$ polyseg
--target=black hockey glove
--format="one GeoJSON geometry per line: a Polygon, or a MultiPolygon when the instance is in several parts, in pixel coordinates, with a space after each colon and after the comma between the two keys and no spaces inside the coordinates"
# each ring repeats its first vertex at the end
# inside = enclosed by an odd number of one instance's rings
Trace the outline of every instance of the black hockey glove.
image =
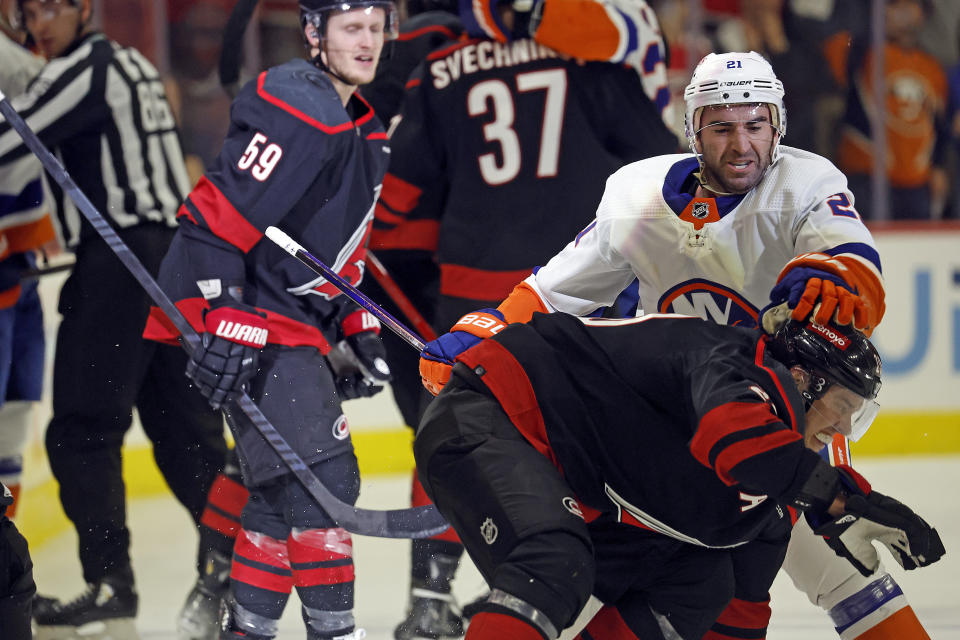
{"type": "Polygon", "coordinates": [[[385,349],[379,337],[380,324],[376,317],[364,310],[359,310],[350,314],[342,321],[340,329],[343,340],[337,343],[328,358],[334,371],[337,388],[342,400],[373,396],[383,390],[385,384],[391,380],[391,372],[386,360],[385,349]]]}
{"type": "Polygon", "coordinates": [[[266,343],[268,333],[266,316],[252,307],[235,302],[207,310],[204,316],[206,332],[201,335],[202,344],[190,357],[185,374],[192,380],[214,409],[218,409],[225,403],[232,401],[243,391],[243,387],[257,371],[259,352],[266,343]]]}
{"type": "Polygon", "coordinates": [[[941,558],[945,551],[937,531],[905,505],[894,499],[871,490],[869,483],[858,473],[846,465],[838,465],[838,470],[846,497],[845,514],[817,525],[811,520],[816,534],[824,537],[828,545],[839,555],[847,559],[863,576],[869,576],[878,568],[880,560],[872,541],[878,541],[885,545],[900,565],[909,570],[932,564],[941,558]]]}

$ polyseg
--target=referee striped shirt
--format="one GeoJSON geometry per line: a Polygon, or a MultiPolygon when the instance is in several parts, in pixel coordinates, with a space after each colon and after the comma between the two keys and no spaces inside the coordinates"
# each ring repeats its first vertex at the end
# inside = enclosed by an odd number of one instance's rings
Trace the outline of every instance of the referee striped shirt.
{"type": "MultiPolygon", "coordinates": [[[[115,228],[124,229],[148,221],[174,226],[176,211],[190,187],[175,122],[158,72],[144,56],[134,49],[122,47],[99,33],[91,33],[81,38],[62,55],[50,61],[32,82],[25,93],[11,100],[13,106],[45,144],[61,161],[77,185],[115,228]]],[[[97,233],[82,217],[69,199],[57,194],[61,204],[58,215],[64,240],[69,248],[97,233]]],[[[0,115],[0,166],[15,162],[30,152],[10,125],[0,115]]]]}

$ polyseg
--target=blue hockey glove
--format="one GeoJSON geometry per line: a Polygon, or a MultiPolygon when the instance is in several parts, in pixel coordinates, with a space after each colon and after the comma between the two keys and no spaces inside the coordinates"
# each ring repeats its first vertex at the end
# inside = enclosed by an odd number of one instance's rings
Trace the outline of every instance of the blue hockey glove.
{"type": "Polygon", "coordinates": [[[223,404],[233,400],[242,393],[244,386],[257,371],[260,350],[266,344],[268,333],[266,315],[252,307],[235,302],[231,302],[206,311],[204,315],[205,332],[201,336],[201,346],[191,354],[185,373],[197,386],[199,390],[207,399],[212,408],[219,409],[223,404]]]}
{"type": "Polygon", "coordinates": [[[869,483],[858,473],[847,465],[837,465],[843,489],[846,494],[845,514],[814,527],[814,533],[824,537],[827,543],[838,555],[847,559],[864,576],[871,576],[879,566],[879,556],[872,542],[879,541],[887,548],[900,565],[909,570],[929,565],[940,559],[945,552],[942,542],[936,530],[906,506],[894,499],[872,490],[869,483]]]}
{"type": "Polygon", "coordinates": [[[419,366],[422,381],[426,389],[436,396],[450,378],[453,364],[457,356],[486,338],[493,336],[506,327],[504,317],[500,311],[488,308],[466,314],[452,327],[451,331],[426,344],[422,353],[419,366]]]}

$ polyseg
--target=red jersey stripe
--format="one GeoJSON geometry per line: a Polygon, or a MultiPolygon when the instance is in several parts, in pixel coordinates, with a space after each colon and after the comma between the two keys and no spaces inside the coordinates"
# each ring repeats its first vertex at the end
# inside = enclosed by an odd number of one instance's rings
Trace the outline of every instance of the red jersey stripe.
{"type": "Polygon", "coordinates": [[[383,181],[383,187],[380,198],[381,201],[392,210],[399,213],[408,213],[416,207],[423,192],[420,188],[415,185],[395,176],[395,175],[389,172],[385,174],[383,181]]]}
{"type": "Polygon", "coordinates": [[[717,622],[726,626],[747,629],[765,629],[768,625],[771,615],[771,609],[769,601],[755,602],[734,598],[718,618],[717,622]]]}
{"type": "Polygon", "coordinates": [[[448,296],[481,300],[502,300],[508,296],[515,286],[532,273],[532,269],[501,271],[482,270],[454,264],[441,264],[441,294],[448,296]]]}
{"type": "Polygon", "coordinates": [[[544,419],[531,383],[523,368],[510,351],[496,341],[487,339],[457,356],[457,360],[473,368],[481,365],[486,371],[482,380],[499,402],[511,421],[529,443],[540,453],[549,459],[553,465],[560,469],[559,463],[549,443],[544,419]]]}
{"type": "Polygon", "coordinates": [[[404,249],[423,250],[432,252],[436,251],[439,235],[439,222],[435,220],[411,220],[389,230],[379,230],[375,228],[371,234],[369,249],[374,250],[404,249]]]}
{"type": "MultiPolygon", "coordinates": [[[[265,90],[264,85],[267,72],[265,71],[258,76],[257,87],[257,93],[261,98],[279,108],[308,124],[328,134],[336,134],[353,129],[356,124],[352,121],[347,121],[341,124],[334,126],[330,126],[326,125],[306,114],[279,98],[271,94],[265,90]]],[[[365,118],[372,117],[372,111],[365,118]]],[[[362,119],[355,123],[360,124],[362,119]]]]}
{"type": "Polygon", "coordinates": [[[731,402],[714,408],[701,418],[697,431],[690,443],[690,451],[698,461],[705,466],[712,467],[710,459],[710,453],[714,446],[722,439],[743,429],[778,422],[779,418],[773,414],[769,405],[765,403],[731,402]]]}
{"type": "Polygon", "coordinates": [[[801,440],[801,436],[793,431],[781,430],[770,434],[738,443],[725,448],[717,457],[715,467],[716,473],[725,484],[732,485],[737,482],[730,474],[731,470],[743,461],[766,452],[801,440]]]}
{"type": "MultiPolygon", "coordinates": [[[[267,314],[268,328],[268,344],[279,344],[289,346],[314,346],[325,356],[332,347],[317,327],[309,325],[271,311],[260,309],[267,314]]],[[[158,307],[151,308],[143,334],[143,338],[177,346],[179,332],[163,311],[158,307]]],[[[177,302],[176,306],[198,334],[206,330],[203,323],[203,310],[208,308],[207,302],[202,298],[189,298],[177,302]]]]}
{"type": "Polygon", "coordinates": [[[240,214],[230,201],[226,197],[207,177],[203,175],[187,199],[196,207],[210,231],[215,235],[235,246],[246,253],[263,237],[262,233],[240,214]]]}

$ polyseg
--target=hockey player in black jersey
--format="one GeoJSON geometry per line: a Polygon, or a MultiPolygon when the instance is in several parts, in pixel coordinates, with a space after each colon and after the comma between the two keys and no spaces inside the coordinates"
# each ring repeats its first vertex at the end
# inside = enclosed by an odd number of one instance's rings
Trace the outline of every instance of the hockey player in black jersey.
{"type": "MultiPolygon", "coordinates": [[[[389,0],[300,0],[300,19],[310,60],[294,60],[261,73],[241,90],[231,107],[231,125],[219,157],[182,204],[178,232],[160,270],[160,284],[202,334],[203,348],[193,355],[186,371],[214,407],[223,407],[234,435],[244,483],[251,494],[243,511],[231,568],[231,593],[220,637],[262,640],[274,637],[291,589],[296,585],[309,640],[361,638],[353,619],[353,565],[351,537],[324,513],[232,401],[244,388],[292,449],[338,499],[353,504],[359,495],[359,473],[341,400],[370,394],[389,380],[376,320],[344,298],[336,288],[301,265],[288,260],[283,250],[263,238],[263,230],[274,224],[298,240],[353,285],[363,276],[366,242],[389,151],[385,130],[369,106],[354,90],[373,79],[384,41],[396,36],[396,10],[389,0]],[[341,341],[362,376],[336,377],[326,356],[341,341]]],[[[166,318],[156,309],[145,335],[162,341],[176,338],[166,318]]]]}
{"type": "Polygon", "coordinates": [[[866,576],[880,563],[873,541],[882,542],[905,569],[934,563],[945,552],[936,531],[904,505],[875,491],[851,467],[832,467],[815,453],[837,433],[857,436],[876,416],[881,363],[868,339],[848,327],[789,322],[773,335],[677,315],[654,315],[622,320],[586,319],[557,313],[535,315],[529,323],[511,325],[458,356],[450,382],[427,409],[413,446],[424,489],[457,531],[493,591],[468,628],[467,639],[552,639],[572,623],[592,592],[605,604],[606,620],[595,619],[580,638],[601,638],[616,630],[618,638],[701,638],[732,597],[736,576],[731,558],[734,550],[760,544],[781,549],[753,566],[751,579],[773,581],[791,532],[790,510],[802,511],[824,541],[866,576]]]}

